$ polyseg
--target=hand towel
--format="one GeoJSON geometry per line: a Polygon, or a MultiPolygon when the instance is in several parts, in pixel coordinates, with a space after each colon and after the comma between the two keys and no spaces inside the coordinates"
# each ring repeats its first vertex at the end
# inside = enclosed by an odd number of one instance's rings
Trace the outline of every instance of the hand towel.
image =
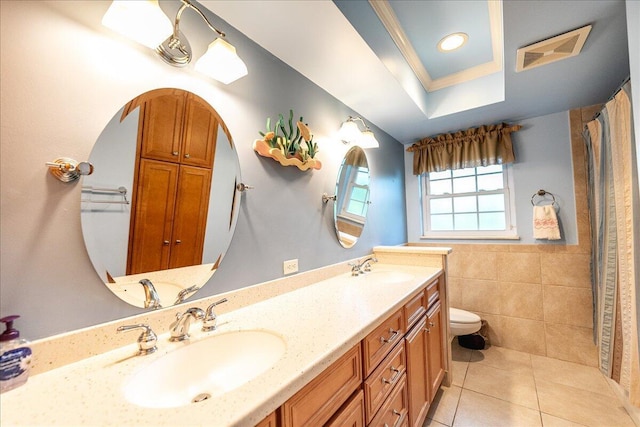
{"type": "Polygon", "coordinates": [[[553,205],[545,205],[541,206],[534,206],[533,211],[533,220],[534,238],[538,239],[559,240],[561,237],[556,213],[553,205]]]}

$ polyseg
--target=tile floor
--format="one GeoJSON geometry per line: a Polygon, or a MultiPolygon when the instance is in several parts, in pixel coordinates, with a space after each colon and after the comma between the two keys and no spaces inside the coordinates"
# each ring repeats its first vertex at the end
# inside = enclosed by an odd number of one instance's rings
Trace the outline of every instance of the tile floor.
{"type": "Polygon", "coordinates": [[[470,350],[460,347],[454,338],[453,345],[453,379],[451,387],[441,387],[431,407],[424,427],[461,426],[465,427],[486,426],[535,426],[554,427],[575,426],[614,427],[635,426],[603,375],[595,368],[493,346],[481,351],[470,350]]]}

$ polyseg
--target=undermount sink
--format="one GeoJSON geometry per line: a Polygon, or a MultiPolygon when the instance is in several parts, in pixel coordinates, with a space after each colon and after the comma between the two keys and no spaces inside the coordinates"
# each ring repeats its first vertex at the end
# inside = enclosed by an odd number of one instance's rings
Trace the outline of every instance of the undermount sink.
{"type": "Polygon", "coordinates": [[[414,277],[413,275],[408,273],[390,270],[373,270],[358,277],[367,278],[376,278],[374,279],[386,283],[398,283],[410,280],[414,277]]]}
{"type": "Polygon", "coordinates": [[[284,354],[287,345],[281,337],[269,331],[257,330],[250,330],[224,333],[200,340],[167,354],[152,362],[131,376],[124,384],[124,396],[130,403],[150,408],[167,408],[183,406],[216,397],[243,385],[271,368],[284,354]]]}

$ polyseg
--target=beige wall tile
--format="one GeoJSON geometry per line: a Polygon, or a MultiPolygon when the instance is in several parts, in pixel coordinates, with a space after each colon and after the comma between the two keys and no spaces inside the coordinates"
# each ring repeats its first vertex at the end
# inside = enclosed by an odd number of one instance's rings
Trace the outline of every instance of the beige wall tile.
{"type": "Polygon", "coordinates": [[[456,266],[460,271],[456,275],[459,277],[470,279],[491,280],[497,280],[497,269],[495,268],[497,261],[498,254],[494,252],[481,252],[477,251],[472,253],[459,253],[460,257],[457,262],[456,266]]]}
{"type": "Polygon", "coordinates": [[[544,323],[541,321],[502,316],[502,325],[503,335],[501,339],[501,345],[508,348],[533,354],[542,355],[546,355],[545,342],[545,334],[544,323]]]}
{"type": "Polygon", "coordinates": [[[462,309],[493,314],[500,314],[500,289],[497,281],[493,281],[461,279],[462,295],[462,309]]]}
{"type": "Polygon", "coordinates": [[[592,313],[592,292],[590,288],[578,288],[562,286],[543,285],[544,317],[545,322],[578,326],[588,328],[592,328],[593,324],[592,313]]]}
{"type": "Polygon", "coordinates": [[[536,320],[543,320],[543,300],[542,285],[538,284],[531,284],[507,282],[500,282],[500,314],[507,316],[531,319],[536,320]]]}
{"type": "Polygon", "coordinates": [[[450,306],[460,308],[462,307],[462,282],[461,284],[462,279],[456,278],[449,276],[448,279],[448,284],[447,288],[449,295],[449,302],[450,306]]]}
{"type": "Polygon", "coordinates": [[[490,345],[494,346],[503,346],[502,337],[503,337],[502,316],[481,312],[476,313],[484,320],[487,321],[488,327],[487,327],[489,338],[490,345]]]}
{"type": "Polygon", "coordinates": [[[545,323],[545,333],[547,345],[547,351],[546,356],[554,358],[578,363],[589,366],[598,366],[596,346],[593,341],[592,329],[568,325],[545,323]]]}
{"type": "Polygon", "coordinates": [[[561,285],[565,286],[584,287],[591,287],[590,264],[590,255],[586,254],[564,254],[557,253],[553,254],[541,254],[542,280],[543,284],[561,285]]]}
{"type": "Polygon", "coordinates": [[[498,259],[497,267],[498,273],[498,278],[500,281],[524,283],[540,283],[541,274],[540,271],[540,258],[541,254],[535,253],[500,253],[498,259]]]}

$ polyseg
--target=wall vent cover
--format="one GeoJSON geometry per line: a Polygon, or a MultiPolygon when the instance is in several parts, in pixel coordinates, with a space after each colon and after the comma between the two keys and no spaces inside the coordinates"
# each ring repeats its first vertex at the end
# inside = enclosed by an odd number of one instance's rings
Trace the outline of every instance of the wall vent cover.
{"type": "Polygon", "coordinates": [[[523,71],[540,66],[578,55],[581,51],[592,27],[591,24],[583,27],[521,48],[517,50],[516,72],[523,71]]]}

